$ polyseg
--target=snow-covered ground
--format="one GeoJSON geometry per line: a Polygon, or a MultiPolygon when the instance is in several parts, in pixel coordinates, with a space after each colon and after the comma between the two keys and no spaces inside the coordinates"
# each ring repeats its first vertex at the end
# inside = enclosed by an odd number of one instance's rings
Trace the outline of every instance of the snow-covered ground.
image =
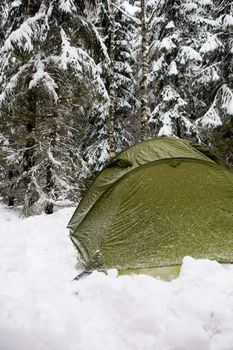
{"type": "Polygon", "coordinates": [[[60,210],[51,216],[44,215],[25,219],[18,218],[18,212],[0,207],[0,350],[204,350],[233,350],[233,266],[225,266],[206,260],[195,260],[189,257],[184,258],[180,277],[170,282],[166,282],[145,275],[116,277],[116,271],[110,271],[108,275],[96,272],[79,282],[71,282],[77,274],[76,265],[76,253],[68,237],[66,226],[74,208],[60,210]]]}

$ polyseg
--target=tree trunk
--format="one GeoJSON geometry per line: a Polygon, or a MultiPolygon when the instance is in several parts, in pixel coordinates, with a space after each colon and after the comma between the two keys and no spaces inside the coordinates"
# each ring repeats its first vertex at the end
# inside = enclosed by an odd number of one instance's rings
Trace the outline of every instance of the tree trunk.
{"type": "Polygon", "coordinates": [[[110,32],[109,37],[110,41],[109,46],[110,68],[109,75],[109,110],[108,133],[108,137],[109,155],[110,159],[114,157],[115,155],[114,129],[115,121],[115,80],[114,82],[115,76],[114,72],[115,68],[115,9],[113,5],[111,0],[110,0],[108,4],[109,9],[110,21],[110,32]]]}
{"type": "MultiPolygon", "coordinates": [[[[45,207],[45,213],[48,214],[52,214],[53,212],[53,205],[54,187],[54,174],[55,172],[54,165],[51,159],[48,162],[46,169],[46,191],[48,196],[48,200],[45,207]]],[[[54,107],[52,122],[50,135],[49,152],[51,152],[52,157],[53,156],[55,152],[56,144],[57,130],[57,126],[58,112],[56,107],[54,107]]]]}
{"type": "Polygon", "coordinates": [[[28,112],[24,124],[24,128],[26,132],[25,139],[25,149],[23,155],[22,170],[25,174],[23,180],[27,189],[24,196],[23,215],[26,217],[31,215],[31,206],[33,194],[32,194],[30,189],[32,181],[32,169],[35,164],[35,150],[37,142],[36,139],[36,135],[35,131],[36,127],[36,105],[37,97],[34,91],[29,91],[27,95],[28,107],[28,112]]]}
{"type": "Polygon", "coordinates": [[[147,126],[148,122],[148,47],[147,30],[146,25],[145,4],[145,0],[141,0],[141,35],[142,67],[142,71],[141,92],[141,140],[145,140],[147,138],[148,130],[147,126]]]}

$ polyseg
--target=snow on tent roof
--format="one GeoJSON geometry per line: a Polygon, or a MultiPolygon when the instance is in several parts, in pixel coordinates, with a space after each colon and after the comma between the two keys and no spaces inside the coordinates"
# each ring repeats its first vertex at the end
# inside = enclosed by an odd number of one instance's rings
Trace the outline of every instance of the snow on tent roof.
{"type": "Polygon", "coordinates": [[[114,268],[123,269],[132,269],[174,265],[180,264],[185,255],[190,255],[196,258],[206,258],[213,259],[223,262],[233,262],[233,212],[232,208],[233,192],[233,173],[228,169],[218,164],[196,147],[191,145],[188,141],[174,138],[162,137],[140,143],[131,147],[117,155],[98,175],[83,198],[72,217],[69,224],[71,238],[79,252],[81,260],[86,270],[114,268]]]}

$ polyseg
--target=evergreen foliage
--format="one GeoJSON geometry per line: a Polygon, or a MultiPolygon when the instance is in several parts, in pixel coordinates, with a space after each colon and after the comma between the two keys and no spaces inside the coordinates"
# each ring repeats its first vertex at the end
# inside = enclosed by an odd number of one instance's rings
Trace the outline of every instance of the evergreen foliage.
{"type": "Polygon", "coordinates": [[[213,147],[217,150],[221,156],[229,166],[233,168],[233,118],[231,117],[225,120],[222,125],[214,129],[211,136],[211,143],[213,147]]]}
{"type": "MultiPolygon", "coordinates": [[[[86,18],[77,14],[79,10],[72,1],[42,1],[39,7],[34,8],[36,13],[32,13],[32,8],[28,9],[26,2],[18,2],[17,12],[19,16],[15,18],[15,8],[10,6],[6,20],[9,24],[10,29],[2,47],[0,56],[1,74],[1,93],[0,97],[1,109],[1,127],[0,125],[2,156],[5,162],[6,178],[3,184],[4,189],[3,195],[10,204],[22,204],[26,215],[44,210],[48,213],[52,212],[53,204],[79,200],[80,192],[84,186],[83,180],[88,176],[89,172],[82,155],[82,143],[93,124],[106,117],[104,113],[103,105],[107,99],[104,85],[101,79],[97,65],[92,57],[96,51],[96,46],[92,51],[85,49],[87,37],[86,29],[93,28],[86,18]],[[10,23],[14,20],[18,19],[17,28],[13,30],[10,23]],[[75,34],[78,27],[79,35],[75,34]]],[[[99,38],[93,29],[93,34],[96,43],[99,38]]],[[[99,42],[99,52],[102,44],[99,42]]]]}
{"type": "Polygon", "coordinates": [[[112,129],[115,152],[139,141],[141,132],[140,101],[147,99],[145,106],[148,138],[166,135],[185,138],[214,147],[231,166],[232,162],[233,76],[233,10],[231,1],[209,0],[161,0],[145,0],[145,27],[147,40],[144,44],[144,50],[147,54],[143,66],[141,0],[91,0],[87,1],[65,0],[2,0],[0,6],[0,187],[2,199],[9,205],[22,205],[24,214],[28,215],[44,211],[51,213],[54,205],[65,205],[79,200],[93,174],[99,171],[109,158],[109,116],[112,115],[112,129]],[[110,7],[114,8],[114,43],[111,47],[111,29],[112,23],[110,7]],[[147,84],[142,98],[142,81],[147,84]]]}

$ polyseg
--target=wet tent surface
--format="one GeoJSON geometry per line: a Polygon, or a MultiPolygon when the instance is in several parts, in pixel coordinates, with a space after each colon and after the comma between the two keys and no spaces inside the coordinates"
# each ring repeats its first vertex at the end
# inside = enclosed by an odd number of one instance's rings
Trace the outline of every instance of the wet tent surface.
{"type": "Polygon", "coordinates": [[[164,137],[146,141],[142,143],[137,144],[125,150],[117,155],[99,174],[96,178],[79,204],[68,225],[72,232],[75,230],[95,203],[106,190],[114,183],[127,173],[141,166],[157,160],[183,157],[188,158],[200,159],[212,162],[212,160],[207,157],[196,149],[190,146],[187,141],[174,138],[164,137]]]}
{"type": "Polygon", "coordinates": [[[152,165],[134,172],[121,181],[107,192],[96,204],[88,218],[80,225],[80,236],[77,235],[78,241],[82,241],[88,256],[94,255],[95,251],[101,249],[103,259],[105,266],[122,268],[135,267],[174,265],[182,261],[183,256],[188,255],[213,258],[223,261],[231,261],[233,248],[232,223],[232,213],[229,209],[233,199],[233,189],[226,186],[224,173],[212,165],[188,161],[183,161],[175,168],[166,163],[160,165],[156,167],[152,165]],[[206,175],[203,181],[203,166],[206,175]]]}
{"type": "Polygon", "coordinates": [[[233,177],[230,171],[216,164],[207,158],[202,159],[188,158],[186,153],[185,157],[164,159],[149,162],[129,170],[103,192],[72,234],[72,239],[77,246],[83,260],[93,268],[102,266],[108,268],[116,267],[120,269],[173,265],[180,264],[185,255],[192,255],[193,257],[215,259],[221,262],[233,262],[233,237],[232,233],[233,221],[232,205],[233,199],[233,177]]]}

